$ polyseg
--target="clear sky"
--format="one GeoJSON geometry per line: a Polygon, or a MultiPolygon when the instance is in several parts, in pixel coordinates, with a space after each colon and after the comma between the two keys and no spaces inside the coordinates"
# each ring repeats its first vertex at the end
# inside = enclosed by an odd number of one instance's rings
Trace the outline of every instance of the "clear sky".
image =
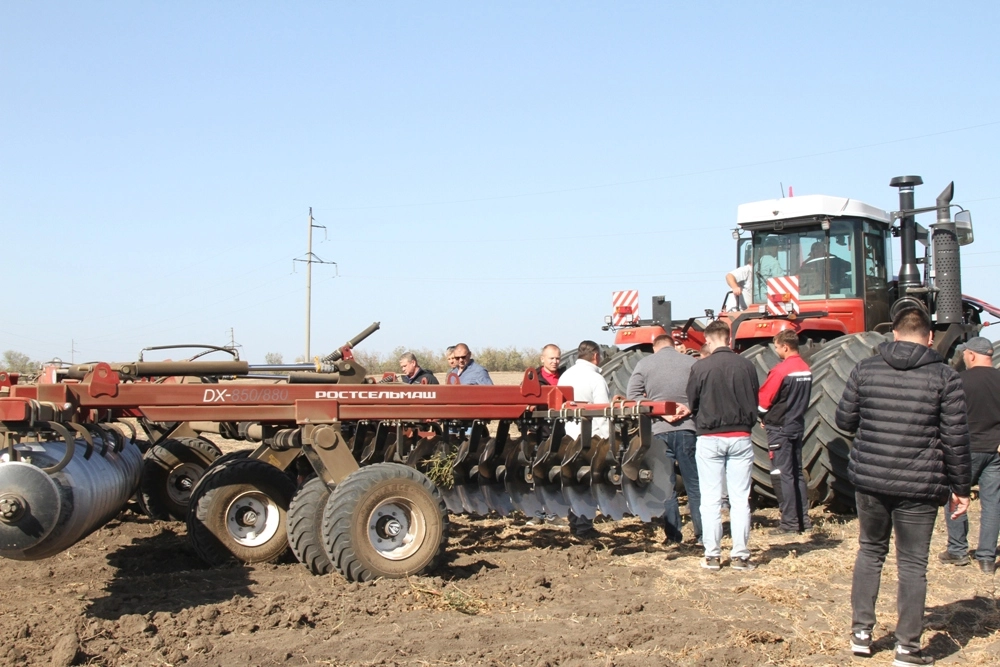
{"type": "Polygon", "coordinates": [[[0,3],[0,212],[6,277],[0,345],[37,359],[132,360],[143,346],[190,342],[226,344],[232,331],[251,363],[277,351],[288,361],[304,352],[305,276],[303,265],[310,205],[319,224],[313,252],[338,266],[316,266],[313,275],[312,354],[327,353],[376,319],[383,327],[365,346],[386,352],[398,345],[438,349],[460,340],[472,346],[573,347],[583,338],[612,342],[600,328],[614,289],[639,289],[646,316],[652,295],[667,294],[677,318],[720,307],[736,251],[731,235],[738,204],[779,196],[781,189],[853,197],[888,210],[898,203],[890,177],[918,173],[917,204],[926,206],[953,179],[957,202],[972,210],[977,242],[963,249],[964,292],[1000,304],[996,277],[1000,268],[1000,85],[1000,4],[966,3],[377,2],[9,2],[0,3]]]}

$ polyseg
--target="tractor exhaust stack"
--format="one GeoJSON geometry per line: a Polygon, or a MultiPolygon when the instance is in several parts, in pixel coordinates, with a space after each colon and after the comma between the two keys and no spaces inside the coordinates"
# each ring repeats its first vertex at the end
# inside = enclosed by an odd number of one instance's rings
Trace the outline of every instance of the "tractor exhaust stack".
{"type": "Polygon", "coordinates": [[[963,317],[959,245],[956,225],[951,219],[950,204],[954,194],[954,184],[952,181],[937,198],[937,222],[932,225],[932,235],[934,263],[934,285],[936,289],[936,312],[938,324],[962,323],[963,317]]]}
{"type": "Polygon", "coordinates": [[[890,185],[899,189],[899,201],[900,211],[904,212],[900,221],[901,263],[898,278],[899,294],[900,298],[906,296],[908,288],[921,288],[922,282],[916,262],[916,244],[917,238],[915,221],[913,212],[914,206],[914,187],[923,184],[921,176],[910,175],[891,178],[890,185]]]}

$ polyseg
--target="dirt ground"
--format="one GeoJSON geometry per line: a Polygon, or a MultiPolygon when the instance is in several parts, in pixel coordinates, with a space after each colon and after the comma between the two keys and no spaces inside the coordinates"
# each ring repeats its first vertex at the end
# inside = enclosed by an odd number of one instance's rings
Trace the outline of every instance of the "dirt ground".
{"type": "MultiPolygon", "coordinates": [[[[751,542],[758,569],[751,573],[701,571],[696,549],[661,546],[662,531],[633,521],[597,523],[600,538],[582,544],[561,527],[528,527],[521,520],[454,517],[445,565],[430,576],[349,585],[337,574],[317,578],[296,562],[247,567],[207,568],[186,544],[184,524],[153,521],[130,510],[77,545],[48,561],[2,563],[7,583],[0,591],[0,665],[495,665],[499,666],[592,665],[642,666],[841,665],[853,661],[845,647],[849,624],[850,579],[857,534],[856,519],[813,511],[817,529],[808,537],[768,538],[766,528],[775,525],[775,510],[756,511],[751,542]]],[[[925,643],[942,664],[1000,665],[1000,620],[995,579],[971,567],[945,566],[931,557],[925,643]]],[[[895,594],[895,562],[891,553],[884,578],[874,665],[890,665],[895,594]]],[[[939,523],[931,550],[935,554],[944,548],[944,527],[939,523]]],[[[975,502],[972,525],[978,526],[975,502]]]]}

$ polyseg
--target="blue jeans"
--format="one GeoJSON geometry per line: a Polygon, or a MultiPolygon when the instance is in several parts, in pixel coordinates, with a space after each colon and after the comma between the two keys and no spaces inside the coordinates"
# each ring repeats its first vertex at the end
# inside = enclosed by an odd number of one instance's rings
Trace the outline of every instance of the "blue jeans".
{"type": "MultiPolygon", "coordinates": [[[[685,430],[662,433],[653,436],[664,442],[668,457],[675,461],[683,478],[696,541],[702,540],[702,525],[700,505],[701,497],[696,456],[696,437],[694,432],[685,430]]],[[[666,500],[664,518],[666,536],[668,540],[682,542],[681,519],[676,491],[677,482],[675,467],[670,465],[670,485],[673,490],[672,496],[666,500]]]]}
{"type": "Polygon", "coordinates": [[[895,533],[898,582],[897,597],[897,622],[895,633],[897,644],[909,650],[919,650],[927,585],[926,571],[931,538],[938,509],[937,505],[901,498],[855,491],[860,532],[859,547],[854,568],[852,584],[852,631],[872,631],[876,621],[875,607],[879,591],[882,568],[888,551],[891,534],[895,533]]]}
{"type": "MultiPolygon", "coordinates": [[[[996,560],[997,545],[1000,534],[1000,456],[997,452],[989,453],[971,452],[972,484],[979,484],[981,509],[979,537],[975,554],[977,560],[992,562],[996,560]]],[[[948,533],[948,553],[956,556],[965,557],[969,551],[967,537],[969,525],[968,516],[964,515],[952,521],[946,505],[945,511],[948,533]]]]}
{"type": "Polygon", "coordinates": [[[703,525],[703,538],[706,557],[721,557],[722,522],[721,509],[724,482],[728,488],[730,503],[730,517],[733,546],[731,552],[731,558],[748,558],[750,554],[747,544],[750,530],[751,516],[749,501],[753,460],[753,448],[750,436],[726,437],[703,435],[697,438],[696,460],[701,494],[700,508],[703,525]]]}

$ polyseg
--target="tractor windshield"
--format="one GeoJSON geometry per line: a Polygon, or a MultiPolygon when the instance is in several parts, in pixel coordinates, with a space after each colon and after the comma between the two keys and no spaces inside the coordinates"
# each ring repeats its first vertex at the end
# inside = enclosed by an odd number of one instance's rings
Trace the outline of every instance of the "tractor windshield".
{"type": "Polygon", "coordinates": [[[842,219],[830,222],[829,230],[822,229],[819,225],[771,231],[761,231],[754,234],[754,301],[761,304],[767,302],[767,279],[785,276],[798,276],[800,300],[812,300],[830,298],[860,298],[855,267],[855,236],[859,221],[842,219]]]}

